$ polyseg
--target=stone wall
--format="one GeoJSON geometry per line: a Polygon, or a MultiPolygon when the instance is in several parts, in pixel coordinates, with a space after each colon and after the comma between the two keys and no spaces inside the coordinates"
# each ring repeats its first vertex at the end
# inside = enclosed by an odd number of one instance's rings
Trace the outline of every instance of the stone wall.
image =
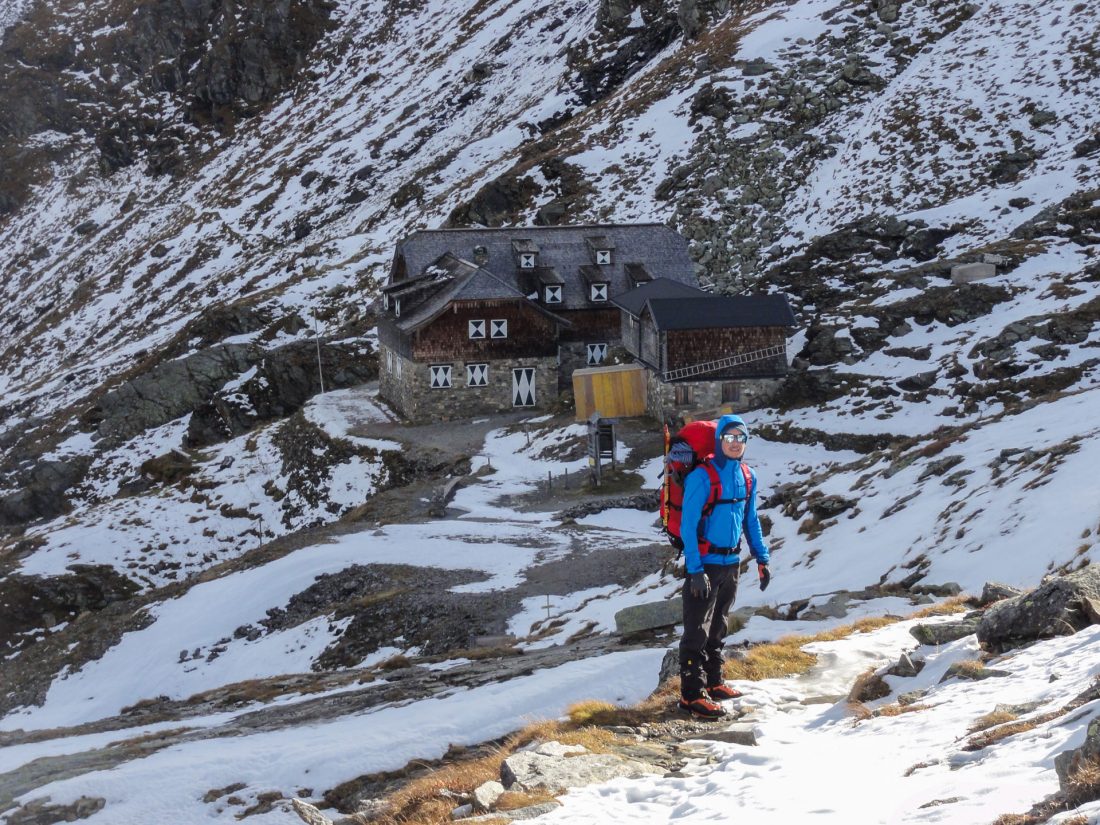
{"type": "Polygon", "coordinates": [[[714,411],[724,407],[735,413],[763,406],[777,391],[781,383],[781,379],[740,379],[732,381],[713,380],[709,381],[689,381],[670,383],[662,381],[654,372],[647,370],[647,412],[659,421],[676,419],[685,414],[690,415],[704,411],[714,411]],[[690,403],[678,404],[676,398],[676,388],[685,388],[691,393],[690,403]],[[723,402],[723,385],[731,384],[735,390],[733,400],[723,402]]]}
{"type": "Polygon", "coordinates": [[[532,358],[502,359],[480,362],[489,364],[486,386],[467,386],[467,362],[438,360],[429,364],[412,361],[383,346],[380,349],[379,394],[408,419],[420,422],[446,421],[488,414],[507,412],[519,409],[546,410],[558,401],[558,368],[556,358],[532,358]],[[512,370],[521,367],[535,367],[535,407],[513,407],[512,370]],[[430,382],[431,365],[451,365],[451,386],[447,388],[432,388],[430,382]]]}

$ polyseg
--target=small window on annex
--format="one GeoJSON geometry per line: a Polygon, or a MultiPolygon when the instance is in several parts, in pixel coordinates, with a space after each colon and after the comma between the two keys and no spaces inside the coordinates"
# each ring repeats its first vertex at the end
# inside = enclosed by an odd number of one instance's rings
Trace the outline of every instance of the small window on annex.
{"type": "Polygon", "coordinates": [[[694,400],[694,396],[693,387],[688,385],[677,385],[675,388],[675,404],[678,406],[684,406],[691,405],[694,400]]]}
{"type": "Polygon", "coordinates": [[[721,386],[721,403],[739,403],[741,400],[741,392],[739,383],[735,381],[723,382],[721,386]]]}

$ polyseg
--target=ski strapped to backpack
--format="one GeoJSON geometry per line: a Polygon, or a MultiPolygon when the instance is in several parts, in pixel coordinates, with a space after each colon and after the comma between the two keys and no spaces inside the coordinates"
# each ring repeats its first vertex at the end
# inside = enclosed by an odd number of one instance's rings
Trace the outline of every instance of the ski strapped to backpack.
{"type": "MultiPolygon", "coordinates": [[[[742,534],[748,507],[753,491],[753,482],[750,468],[741,461],[740,466],[745,482],[746,494],[744,498],[723,499],[720,479],[716,468],[711,462],[715,443],[716,421],[700,421],[688,424],[673,437],[665,426],[665,459],[664,478],[660,498],[662,525],[671,544],[681,552],[683,548],[681,525],[684,485],[687,475],[698,466],[704,467],[710,481],[710,492],[704,505],[698,527],[698,544],[701,557],[707,554],[713,546],[702,536],[707,518],[718,504],[732,505],[743,500],[742,534]]],[[[739,536],[735,546],[741,545],[739,536]]]]}

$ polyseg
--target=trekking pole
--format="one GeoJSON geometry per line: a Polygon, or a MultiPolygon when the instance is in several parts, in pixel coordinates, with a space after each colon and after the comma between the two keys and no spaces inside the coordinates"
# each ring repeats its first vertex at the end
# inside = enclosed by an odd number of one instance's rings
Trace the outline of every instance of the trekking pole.
{"type": "Polygon", "coordinates": [[[552,471],[548,469],[548,473],[547,492],[549,493],[552,488],[552,471]]]}

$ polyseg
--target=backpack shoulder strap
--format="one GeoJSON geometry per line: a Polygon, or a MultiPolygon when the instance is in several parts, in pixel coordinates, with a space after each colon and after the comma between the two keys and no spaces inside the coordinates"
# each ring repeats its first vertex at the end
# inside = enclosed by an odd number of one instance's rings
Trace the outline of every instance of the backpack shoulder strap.
{"type": "Polygon", "coordinates": [[[746,494],[745,498],[746,504],[746,510],[753,493],[753,477],[751,468],[742,462],[740,465],[745,483],[746,494]]]}
{"type": "Polygon", "coordinates": [[[710,491],[706,502],[702,511],[703,516],[709,515],[713,510],[715,505],[721,497],[722,487],[721,480],[717,469],[710,460],[705,460],[699,465],[703,468],[707,474],[710,482],[710,491]]]}

